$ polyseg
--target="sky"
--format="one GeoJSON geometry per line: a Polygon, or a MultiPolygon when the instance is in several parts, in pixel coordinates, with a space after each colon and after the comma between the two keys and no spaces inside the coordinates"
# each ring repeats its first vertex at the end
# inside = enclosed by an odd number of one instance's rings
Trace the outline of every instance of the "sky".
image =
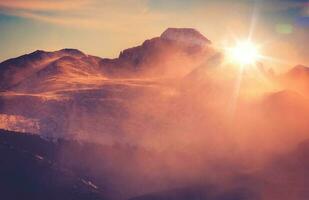
{"type": "Polygon", "coordinates": [[[34,51],[38,49],[50,51],[66,48],[77,48],[88,54],[104,57],[117,57],[121,50],[141,44],[144,40],[159,36],[167,27],[186,27],[195,28],[212,41],[215,46],[221,47],[233,40],[244,39],[251,35],[253,41],[262,46],[263,55],[269,55],[282,64],[289,66],[300,64],[309,65],[309,52],[306,47],[309,42],[309,0],[197,0],[130,0],[126,1],[120,0],[0,0],[0,61],[34,51]]]}

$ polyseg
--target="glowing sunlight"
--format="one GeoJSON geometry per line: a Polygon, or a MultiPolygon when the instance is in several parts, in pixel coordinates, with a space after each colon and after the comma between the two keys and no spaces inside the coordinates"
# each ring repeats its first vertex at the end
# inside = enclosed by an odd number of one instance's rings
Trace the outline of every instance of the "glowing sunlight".
{"type": "Polygon", "coordinates": [[[254,64],[258,61],[260,57],[259,48],[255,44],[250,41],[240,41],[239,43],[238,41],[234,47],[227,48],[227,52],[229,60],[230,60],[234,63],[236,63],[242,65],[250,65],[254,64]]]}

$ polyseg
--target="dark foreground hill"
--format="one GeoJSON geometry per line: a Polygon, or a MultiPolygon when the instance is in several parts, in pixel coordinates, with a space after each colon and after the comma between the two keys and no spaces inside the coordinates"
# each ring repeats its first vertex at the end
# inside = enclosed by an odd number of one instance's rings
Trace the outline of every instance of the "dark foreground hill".
{"type": "Polygon", "coordinates": [[[12,200],[22,199],[29,200],[40,200],[44,199],[49,200],[67,200],[71,199],[78,200],[100,200],[104,199],[102,193],[84,177],[73,172],[72,170],[59,166],[56,160],[57,150],[58,146],[54,143],[42,139],[38,136],[5,131],[1,130],[0,139],[0,178],[0,189],[1,199],[12,200]]]}
{"type": "MultiPolygon", "coordinates": [[[[303,141],[293,150],[287,153],[278,155],[261,168],[253,170],[241,170],[225,163],[216,162],[214,171],[216,176],[200,174],[199,178],[192,182],[188,178],[189,171],[178,174],[176,179],[172,174],[165,173],[169,165],[163,164],[162,153],[167,156],[168,152],[154,152],[145,149],[124,144],[104,145],[97,145],[63,140],[49,141],[34,135],[11,132],[0,130],[0,188],[1,198],[8,200],[26,199],[35,200],[45,199],[50,200],[104,200],[109,199],[154,200],[255,200],[272,198],[285,200],[292,199],[306,200],[309,196],[309,191],[307,187],[309,178],[308,163],[309,148],[308,141],[303,141]],[[146,164],[149,169],[145,170],[146,164]],[[143,166],[143,171],[139,167],[143,166]],[[161,163],[157,163],[160,159],[161,163]]],[[[186,158],[185,153],[169,152],[175,158],[186,158]]],[[[205,164],[204,170],[210,164],[205,164]]],[[[197,166],[192,168],[197,170],[197,166]]]]}

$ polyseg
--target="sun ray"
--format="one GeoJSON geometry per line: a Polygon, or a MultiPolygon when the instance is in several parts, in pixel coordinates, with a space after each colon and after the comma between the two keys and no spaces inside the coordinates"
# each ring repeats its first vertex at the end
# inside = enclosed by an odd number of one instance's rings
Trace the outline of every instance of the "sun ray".
{"type": "MultiPolygon", "coordinates": [[[[237,45],[236,46],[232,51],[232,56],[237,59],[233,59],[236,60],[241,61],[237,64],[239,64],[239,71],[237,75],[235,85],[230,104],[229,112],[229,116],[232,118],[237,108],[237,103],[241,86],[242,79],[245,66],[251,64],[251,65],[256,63],[260,57],[261,56],[258,50],[258,47],[254,46],[252,42],[253,35],[257,20],[258,6],[257,1],[254,1],[254,5],[252,15],[249,31],[248,36],[246,41],[237,45]],[[245,57],[243,58],[241,53],[245,53],[245,57]]],[[[227,48],[228,52],[230,51],[231,53],[231,48],[227,48]]]]}
{"type": "Polygon", "coordinates": [[[260,1],[256,0],[254,2],[252,14],[250,26],[249,30],[248,39],[250,42],[253,37],[254,29],[255,29],[258,17],[259,4],[258,2],[260,1]]]}
{"type": "Polygon", "coordinates": [[[239,95],[241,84],[243,76],[244,69],[243,71],[244,65],[241,65],[238,70],[240,70],[239,71],[235,80],[234,88],[228,107],[228,116],[232,119],[237,108],[238,97],[239,95]]]}
{"type": "Polygon", "coordinates": [[[294,64],[294,63],[281,59],[269,56],[263,55],[259,55],[259,59],[261,60],[268,61],[276,63],[285,65],[290,66],[294,64]]]}

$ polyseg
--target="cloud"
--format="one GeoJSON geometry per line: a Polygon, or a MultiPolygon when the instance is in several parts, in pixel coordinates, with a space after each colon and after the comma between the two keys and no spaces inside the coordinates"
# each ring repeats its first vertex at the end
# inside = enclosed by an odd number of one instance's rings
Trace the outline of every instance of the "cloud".
{"type": "MultiPolygon", "coordinates": [[[[304,3],[300,1],[291,1],[285,0],[281,1],[275,0],[266,1],[240,0],[233,0],[229,1],[225,0],[218,2],[213,0],[207,1],[197,0],[189,2],[183,0],[179,1],[172,0],[168,2],[159,0],[130,0],[128,1],[114,0],[30,0],[0,0],[0,13],[7,15],[45,22],[65,26],[85,28],[90,28],[119,31],[127,31],[128,27],[150,27],[150,24],[154,25],[169,21],[170,17],[178,14],[188,17],[183,11],[190,9],[194,14],[196,10],[202,9],[208,12],[216,12],[222,8],[231,10],[234,7],[249,6],[256,2],[260,4],[262,10],[273,12],[280,11],[301,6],[304,3]]],[[[180,20],[187,21],[183,16],[180,20]]],[[[195,15],[192,16],[189,16],[190,21],[195,15]]],[[[175,18],[179,19],[179,16],[175,18]]]]}
{"type": "Polygon", "coordinates": [[[37,20],[50,23],[61,25],[65,25],[79,27],[85,27],[94,28],[98,26],[99,25],[97,21],[93,20],[85,19],[78,17],[66,17],[52,16],[48,16],[31,12],[19,11],[14,11],[9,14],[13,15],[30,19],[37,20]]]}
{"type": "Polygon", "coordinates": [[[272,0],[270,1],[263,1],[261,4],[265,6],[261,7],[265,10],[274,11],[286,11],[290,9],[299,8],[301,8],[302,7],[304,3],[300,1],[280,0],[272,0]]]}
{"type": "Polygon", "coordinates": [[[62,25],[80,26],[93,27],[97,25],[95,21],[89,20],[89,17],[82,16],[84,11],[90,8],[92,0],[81,0],[71,1],[67,0],[61,1],[55,0],[51,1],[41,0],[28,0],[30,1],[22,0],[12,0],[10,1],[0,1],[0,12],[6,15],[15,16],[28,19],[37,20],[50,23],[62,25]],[[75,16],[73,15],[75,12],[75,16]]]}
{"type": "Polygon", "coordinates": [[[66,11],[74,9],[80,9],[90,3],[91,3],[91,0],[77,0],[73,1],[65,0],[61,1],[55,0],[50,1],[44,0],[13,0],[7,1],[9,0],[3,0],[5,1],[0,1],[0,8],[11,10],[15,10],[34,11],[66,11]]]}
{"type": "Polygon", "coordinates": [[[158,12],[152,11],[148,8],[147,0],[132,0],[128,1],[114,0],[66,0],[62,1],[58,0],[53,0],[49,1],[45,0],[12,0],[10,1],[0,1],[0,13],[11,16],[15,16],[23,18],[45,22],[58,25],[83,28],[88,28],[118,31],[127,31],[128,27],[145,26],[149,25],[150,22],[162,19],[162,15],[158,12]]]}

